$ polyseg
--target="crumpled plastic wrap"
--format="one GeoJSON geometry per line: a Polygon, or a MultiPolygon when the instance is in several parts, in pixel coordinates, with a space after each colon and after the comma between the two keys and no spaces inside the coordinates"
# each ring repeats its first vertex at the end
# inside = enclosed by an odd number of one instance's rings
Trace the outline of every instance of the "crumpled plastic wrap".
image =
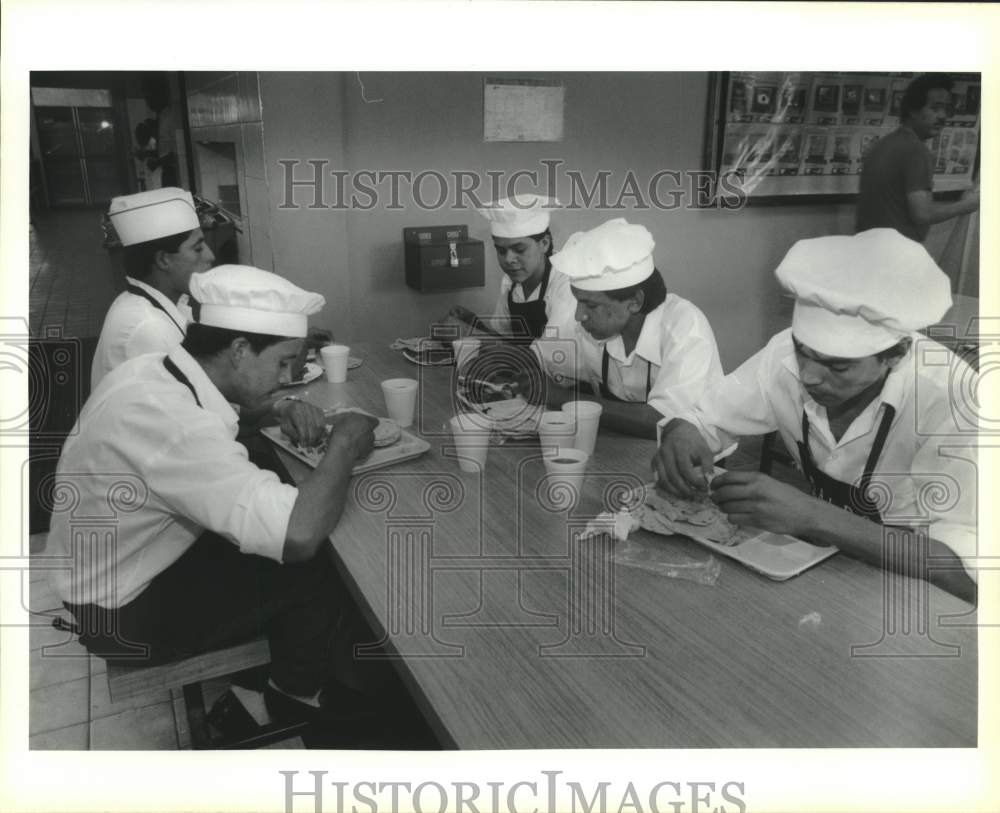
{"type": "Polygon", "coordinates": [[[695,558],[681,552],[670,542],[657,538],[629,539],[630,533],[641,526],[638,518],[627,509],[615,513],[603,512],[587,525],[584,535],[607,534],[615,540],[613,559],[616,563],[649,571],[669,578],[682,579],[713,587],[721,574],[721,566],[718,559],[708,552],[704,558],[695,558]]]}

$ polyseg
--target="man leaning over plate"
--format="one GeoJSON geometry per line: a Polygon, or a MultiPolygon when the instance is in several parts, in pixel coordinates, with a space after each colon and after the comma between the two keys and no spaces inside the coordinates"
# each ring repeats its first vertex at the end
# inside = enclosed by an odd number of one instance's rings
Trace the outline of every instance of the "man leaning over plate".
{"type": "Polygon", "coordinates": [[[237,416],[231,404],[253,409],[272,395],[307,334],[307,317],[323,307],[323,296],[302,290],[276,274],[246,266],[222,266],[191,276],[191,294],[201,305],[181,344],[167,353],[150,353],[122,362],[107,374],[89,398],[63,450],[57,470],[55,493],[72,496],[72,509],[54,511],[48,541],[50,554],[66,556],[72,566],[53,573],[54,588],[81,627],[81,641],[94,655],[136,663],[160,663],[268,634],[273,657],[266,697],[274,717],[340,720],[358,708],[350,690],[363,688],[350,661],[351,608],[324,547],[345,506],[352,465],[372,451],[374,419],[352,412],[336,418],[323,461],[295,487],[253,464],[237,438],[237,416]],[[104,517],[115,512],[110,528],[94,534],[75,518],[104,517]]]}
{"type": "Polygon", "coordinates": [[[691,410],[661,424],[661,441],[652,463],[660,484],[676,496],[691,497],[709,487],[713,455],[738,436],[778,432],[810,485],[811,495],[757,472],[727,472],[711,480],[711,497],[731,521],[838,547],[847,555],[909,575],[920,577],[974,603],[976,571],[967,562],[976,555],[976,418],[969,418],[961,400],[976,374],[946,348],[915,332],[940,320],[951,304],[949,281],[922,246],[891,229],[874,229],[851,236],[828,236],[796,242],[776,270],[777,279],[796,297],[792,326],[775,335],[764,348],[706,392],[691,410]],[[927,558],[917,549],[882,545],[886,527],[927,529],[927,558]]]}

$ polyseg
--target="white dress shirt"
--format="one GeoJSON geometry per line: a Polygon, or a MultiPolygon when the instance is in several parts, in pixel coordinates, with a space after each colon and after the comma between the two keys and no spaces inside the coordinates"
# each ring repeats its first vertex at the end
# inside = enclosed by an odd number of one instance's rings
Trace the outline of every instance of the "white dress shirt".
{"type": "MultiPolygon", "coordinates": [[[[968,403],[967,391],[975,391],[976,374],[945,347],[915,332],[912,350],[892,369],[880,393],[852,423],[838,442],[832,435],[825,408],[811,399],[801,385],[790,327],[774,336],[765,347],[707,392],[694,408],[680,416],[697,426],[714,452],[738,436],[779,432],[785,445],[801,468],[799,449],[804,409],[810,424],[809,449],[817,468],[841,482],[856,484],[863,472],[886,404],[893,406],[896,412],[868,491],[878,503],[881,496],[889,503],[880,509],[884,524],[904,526],[929,525],[930,536],[949,546],[963,560],[976,556],[977,534],[977,441],[975,420],[961,404],[968,403]]],[[[977,578],[974,569],[968,567],[970,577],[977,578]]]]}
{"type": "Polygon", "coordinates": [[[56,593],[65,601],[113,607],[124,605],[140,594],[155,576],[175,562],[206,529],[217,533],[237,544],[242,552],[281,560],[289,520],[298,490],[249,462],[246,448],[236,441],[237,415],[194,358],[179,346],[168,355],[193,385],[202,406],[198,406],[189,388],[170,375],[160,354],[147,354],[123,363],[109,373],[88,400],[62,451],[56,475],[55,504],[48,540],[47,555],[67,557],[67,569],[53,572],[56,593]],[[126,504],[131,489],[133,504],[126,504]]]}
{"type": "Polygon", "coordinates": [[[619,335],[603,342],[593,339],[578,323],[574,323],[575,353],[563,353],[564,361],[554,359],[555,342],[543,343],[542,359],[547,373],[558,382],[587,381],[597,393],[601,382],[603,353],[606,346],[609,357],[607,385],[612,394],[625,401],[647,403],[669,419],[692,406],[708,387],[722,380],[723,373],[714,334],[705,316],[693,303],[669,292],[665,301],[646,316],[636,344],[631,353],[625,354],[623,338],[619,335]],[[647,397],[647,374],[651,386],[647,397]]]}
{"type": "Polygon", "coordinates": [[[126,277],[127,282],[146,292],[162,306],[164,310],[157,309],[145,298],[127,291],[122,292],[113,302],[104,321],[92,364],[91,391],[95,390],[103,377],[125,360],[147,353],[168,353],[183,340],[186,327],[191,319],[190,309],[186,305],[186,296],[176,305],[158,290],[137,279],[126,277]]]}

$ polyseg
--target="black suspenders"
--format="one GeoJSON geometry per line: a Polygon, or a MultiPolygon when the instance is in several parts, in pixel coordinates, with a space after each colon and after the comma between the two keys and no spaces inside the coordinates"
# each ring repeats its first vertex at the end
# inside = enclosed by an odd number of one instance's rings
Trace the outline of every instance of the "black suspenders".
{"type": "Polygon", "coordinates": [[[169,357],[164,357],[163,363],[168,372],[178,381],[186,386],[191,392],[198,406],[203,407],[193,386],[187,377],[176,365],[169,357]]]}
{"type": "Polygon", "coordinates": [[[126,290],[131,293],[147,300],[152,306],[165,314],[178,329],[182,337],[185,335],[185,328],[177,322],[169,312],[164,308],[162,304],[158,301],[145,290],[129,282],[126,282],[126,290]]]}
{"type": "MultiPolygon", "coordinates": [[[[623,401],[624,399],[619,398],[612,393],[608,384],[608,374],[610,357],[606,345],[605,346],[602,358],[601,387],[601,393],[602,397],[612,400],[616,400],[623,401]]],[[[644,359],[647,365],[647,371],[645,393],[645,399],[648,400],[651,389],[651,372],[652,364],[644,359]]]]}

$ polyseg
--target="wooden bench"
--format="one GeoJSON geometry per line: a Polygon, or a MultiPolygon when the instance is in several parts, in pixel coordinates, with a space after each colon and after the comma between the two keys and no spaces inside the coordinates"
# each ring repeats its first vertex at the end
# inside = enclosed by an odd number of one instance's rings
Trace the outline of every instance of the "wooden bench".
{"type": "Polygon", "coordinates": [[[257,747],[294,736],[308,728],[304,723],[291,725],[275,723],[259,727],[247,736],[231,737],[211,735],[201,682],[230,675],[270,663],[270,648],[266,638],[259,639],[200,654],[181,660],[153,666],[134,665],[118,662],[107,664],[107,682],[112,703],[147,694],[182,689],[193,749],[241,749],[257,747]]]}
{"type": "MultiPolygon", "coordinates": [[[[180,689],[183,695],[193,749],[242,749],[258,747],[283,740],[304,732],[310,727],[305,723],[274,723],[259,727],[249,735],[240,737],[213,736],[209,727],[201,683],[205,681],[230,675],[253,668],[269,664],[271,659],[268,641],[265,637],[179,660],[153,666],[135,665],[119,662],[107,662],[107,680],[111,702],[117,702],[148,694],[180,689]]],[[[51,624],[59,630],[78,632],[72,619],[56,617],[51,624]]]]}

